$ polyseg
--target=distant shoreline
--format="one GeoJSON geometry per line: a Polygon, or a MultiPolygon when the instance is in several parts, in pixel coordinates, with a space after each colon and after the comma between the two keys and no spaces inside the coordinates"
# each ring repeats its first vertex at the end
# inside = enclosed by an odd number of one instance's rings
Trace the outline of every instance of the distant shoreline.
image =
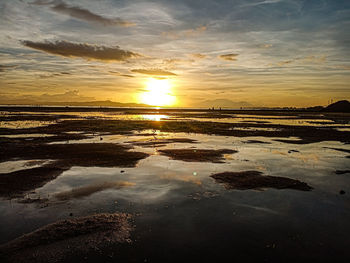
{"type": "MultiPolygon", "coordinates": [[[[239,109],[227,108],[216,108],[212,109],[206,108],[177,108],[155,107],[120,107],[98,106],[62,106],[40,105],[0,105],[0,111],[13,111],[17,112],[20,111],[27,112],[31,111],[40,112],[74,112],[78,111],[87,112],[102,111],[100,112],[126,111],[130,113],[140,111],[150,113],[172,112],[186,112],[190,111],[199,112],[212,112],[239,113],[246,114],[253,113],[257,113],[263,115],[266,113],[282,113],[286,114],[291,113],[330,113],[332,112],[325,112],[321,110],[316,110],[304,108],[243,108],[239,109]]],[[[339,113],[338,111],[333,113],[339,113]]]]}

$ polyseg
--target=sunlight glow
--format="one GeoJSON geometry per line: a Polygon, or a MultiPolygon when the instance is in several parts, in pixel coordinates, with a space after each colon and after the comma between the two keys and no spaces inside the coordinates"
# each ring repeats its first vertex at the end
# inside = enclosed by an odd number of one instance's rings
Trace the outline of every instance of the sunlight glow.
{"type": "Polygon", "coordinates": [[[140,101],[143,103],[154,106],[171,106],[175,104],[176,102],[176,98],[173,94],[172,96],[171,84],[169,80],[167,79],[154,79],[152,78],[147,81],[146,86],[147,91],[144,92],[140,94],[140,101]]]}
{"type": "Polygon", "coordinates": [[[166,115],[142,115],[142,118],[147,120],[158,121],[162,120],[163,119],[167,119],[170,117],[166,115]]]}

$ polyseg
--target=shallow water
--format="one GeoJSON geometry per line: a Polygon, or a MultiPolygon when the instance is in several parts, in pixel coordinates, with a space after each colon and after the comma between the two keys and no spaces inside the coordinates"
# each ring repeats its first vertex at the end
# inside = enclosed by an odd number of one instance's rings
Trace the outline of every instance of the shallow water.
{"type": "MultiPolygon", "coordinates": [[[[349,256],[346,247],[350,240],[348,234],[350,230],[350,174],[335,174],[335,170],[350,170],[349,154],[332,148],[350,149],[350,145],[334,141],[305,144],[291,144],[275,141],[280,138],[253,137],[245,138],[187,133],[168,133],[155,130],[146,130],[129,135],[96,135],[83,140],[54,143],[118,143],[132,146],[131,141],[143,142],[174,138],[196,139],[197,143],[169,143],[161,145],[134,146],[131,151],[145,152],[151,155],[142,160],[133,168],[116,167],[112,168],[74,166],[55,179],[27,194],[26,198],[47,200],[39,203],[21,203],[22,199],[0,200],[0,244],[52,222],[70,217],[71,212],[74,217],[103,212],[126,212],[134,214],[136,227],[133,234],[134,243],[130,249],[132,253],[120,251],[120,256],[139,262],[150,261],[175,261],[186,257],[191,260],[201,258],[222,260],[232,258],[232,253],[239,259],[259,258],[263,261],[280,262],[287,257],[290,262],[297,261],[343,259],[343,255],[349,256]],[[261,171],[266,175],[286,177],[303,181],[315,189],[308,192],[286,189],[227,190],[222,184],[218,184],[210,175],[227,171],[247,171],[249,170],[261,171]],[[225,163],[189,162],[173,160],[158,153],[160,149],[231,149],[239,152],[225,155],[225,163]],[[346,194],[340,195],[339,190],[344,190],[346,194]]],[[[1,173],[25,169],[28,161],[17,160],[0,164],[1,173]]],[[[149,115],[150,120],[160,120],[167,117],[163,115],[149,115]]],[[[299,140],[291,136],[288,140],[299,140]]]]}
{"type": "MultiPolygon", "coordinates": [[[[267,125],[289,125],[296,126],[333,127],[341,130],[348,131],[350,127],[350,121],[348,120],[340,122],[336,119],[331,118],[321,114],[297,115],[293,116],[277,115],[264,115],[242,114],[223,114],[230,117],[208,117],[205,113],[186,111],[187,112],[175,113],[161,114],[155,110],[144,114],[120,111],[104,112],[81,112],[77,111],[59,112],[51,112],[47,113],[37,112],[1,112],[0,116],[6,117],[13,116],[59,116],[57,121],[81,119],[95,119],[118,120],[133,120],[138,121],[142,120],[155,121],[176,120],[189,121],[203,121],[223,123],[241,123],[267,125]],[[197,116],[204,115],[201,117],[197,116]]],[[[54,123],[55,122],[31,121],[8,121],[6,122],[0,122],[0,127],[9,128],[24,128],[37,127],[54,123]]],[[[212,113],[220,115],[220,111],[212,113]]]]}

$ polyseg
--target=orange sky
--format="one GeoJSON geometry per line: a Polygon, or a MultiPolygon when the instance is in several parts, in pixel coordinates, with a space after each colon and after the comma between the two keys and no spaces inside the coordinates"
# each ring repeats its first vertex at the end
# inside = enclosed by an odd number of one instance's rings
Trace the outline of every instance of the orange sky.
{"type": "Polygon", "coordinates": [[[213,1],[154,1],[32,1],[1,1],[0,6],[0,53],[1,59],[0,66],[1,104],[16,103],[28,103],[100,101],[109,100],[117,102],[152,103],[182,107],[206,106],[215,103],[236,107],[243,106],[301,106],[326,105],[329,100],[350,99],[349,35],[348,30],[350,5],[348,1],[295,1],[291,0],[213,1]]]}

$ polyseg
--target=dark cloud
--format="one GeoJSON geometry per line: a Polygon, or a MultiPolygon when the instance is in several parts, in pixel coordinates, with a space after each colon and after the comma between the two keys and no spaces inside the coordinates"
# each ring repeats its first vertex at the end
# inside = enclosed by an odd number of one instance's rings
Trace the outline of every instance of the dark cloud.
{"type": "Polygon", "coordinates": [[[220,55],[219,58],[223,60],[230,61],[236,61],[237,59],[238,54],[223,54],[225,55],[220,55]]]}
{"type": "Polygon", "coordinates": [[[130,72],[137,73],[150,75],[159,76],[176,76],[178,75],[172,72],[168,71],[167,71],[160,69],[134,69],[130,72]]]}
{"type": "Polygon", "coordinates": [[[28,47],[39,50],[44,51],[51,54],[59,55],[67,57],[81,57],[81,58],[98,60],[107,61],[126,61],[131,58],[141,57],[141,55],[133,52],[120,49],[118,46],[112,47],[94,45],[83,43],[74,43],[66,41],[62,41],[48,42],[49,41],[41,42],[25,41],[27,40],[21,42],[22,44],[28,47]]]}
{"type": "Polygon", "coordinates": [[[60,13],[65,14],[77,19],[100,24],[107,26],[124,26],[122,27],[134,26],[135,24],[131,22],[123,20],[124,19],[118,18],[107,18],[100,15],[94,13],[86,9],[81,8],[76,6],[70,6],[65,3],[62,1],[54,1],[50,2],[44,1],[36,1],[31,4],[40,5],[54,5],[50,7],[54,11],[60,13]]]}

